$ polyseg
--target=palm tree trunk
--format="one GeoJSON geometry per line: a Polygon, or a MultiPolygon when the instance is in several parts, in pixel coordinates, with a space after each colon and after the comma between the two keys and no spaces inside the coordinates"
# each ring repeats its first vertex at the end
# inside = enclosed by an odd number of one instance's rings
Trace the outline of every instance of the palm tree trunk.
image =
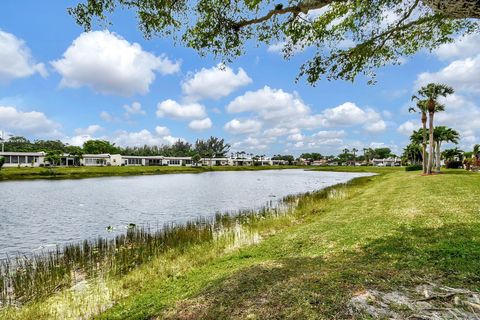
{"type": "Polygon", "coordinates": [[[428,161],[427,174],[431,174],[432,172],[433,155],[434,141],[433,130],[434,130],[433,126],[433,122],[434,112],[429,112],[429,148],[428,161]]]}
{"type": "Polygon", "coordinates": [[[436,150],[436,172],[439,173],[440,173],[441,167],[441,142],[439,141],[437,141],[436,150]]]}
{"type": "Polygon", "coordinates": [[[422,164],[423,174],[426,174],[427,172],[426,152],[427,137],[426,128],[426,114],[424,113],[422,113],[422,127],[423,131],[422,133],[423,137],[422,148],[422,164]]]}

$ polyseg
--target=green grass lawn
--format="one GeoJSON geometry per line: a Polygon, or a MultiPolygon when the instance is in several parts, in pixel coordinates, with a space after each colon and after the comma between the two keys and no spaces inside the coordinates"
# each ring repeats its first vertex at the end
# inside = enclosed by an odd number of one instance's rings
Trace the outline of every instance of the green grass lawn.
{"type": "Polygon", "coordinates": [[[176,173],[198,173],[212,171],[261,170],[277,169],[300,168],[292,166],[253,166],[245,167],[241,166],[237,167],[223,166],[213,167],[203,166],[205,167],[161,166],[117,166],[95,167],[61,167],[49,169],[36,167],[36,168],[27,167],[17,168],[3,168],[0,172],[0,180],[19,180],[42,179],[68,179],[87,178],[109,176],[149,175],[176,173]]]}
{"type": "MultiPolygon", "coordinates": [[[[97,318],[106,319],[321,319],[369,318],[364,315],[350,313],[348,303],[353,296],[371,289],[384,291],[407,290],[426,283],[433,283],[476,291],[480,290],[480,174],[457,170],[447,170],[445,174],[423,177],[417,172],[406,172],[393,168],[381,168],[377,176],[357,179],[352,183],[303,197],[294,213],[284,218],[265,221],[254,227],[261,239],[233,247],[207,244],[192,248],[182,253],[174,252],[144,265],[121,278],[112,280],[108,295],[93,290],[89,298],[65,301],[65,294],[28,306],[21,312],[4,313],[5,318],[37,319],[46,318],[69,318],[69,309],[74,305],[90,304],[93,313],[103,310],[97,318]]],[[[349,170],[364,170],[358,167],[349,170]]]]}
{"type": "Polygon", "coordinates": [[[86,167],[61,167],[49,169],[49,168],[30,167],[14,168],[3,168],[0,171],[0,181],[5,180],[22,180],[45,179],[75,179],[114,176],[147,175],[152,175],[178,173],[198,173],[214,171],[246,171],[284,169],[298,169],[311,170],[349,172],[370,172],[381,173],[395,171],[401,171],[405,168],[395,167],[396,168],[388,167],[384,168],[380,167],[344,167],[340,166],[336,167],[296,166],[215,166],[211,167],[207,166],[194,167],[172,166],[124,166],[86,167]]]}

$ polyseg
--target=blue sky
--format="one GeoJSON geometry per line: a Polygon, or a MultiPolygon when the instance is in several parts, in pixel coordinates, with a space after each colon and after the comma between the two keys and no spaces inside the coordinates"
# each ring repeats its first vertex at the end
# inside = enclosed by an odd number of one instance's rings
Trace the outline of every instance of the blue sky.
{"type": "Polygon", "coordinates": [[[191,142],[211,135],[223,137],[232,144],[234,150],[262,154],[316,152],[324,154],[338,154],[343,148],[389,146],[399,154],[408,141],[408,133],[420,125],[419,116],[407,113],[411,95],[419,84],[437,80],[453,86],[457,93],[446,101],[447,111],[438,115],[438,123],[453,127],[462,134],[461,148],[468,150],[475,143],[480,143],[480,36],[474,35],[445,46],[432,53],[422,52],[406,58],[403,64],[378,69],[377,85],[368,85],[362,76],[353,83],[341,81],[321,81],[314,88],[304,81],[294,82],[301,63],[310,57],[311,51],[301,52],[286,62],[276,48],[250,44],[246,54],[222,69],[212,56],[201,57],[193,50],[175,44],[169,39],[143,39],[134,17],[130,12],[118,12],[112,17],[113,24],[108,30],[98,27],[92,33],[84,33],[65,10],[79,1],[8,1],[0,3],[0,128],[11,134],[22,135],[32,139],[60,139],[71,144],[80,144],[89,138],[104,138],[122,145],[165,144],[180,138],[191,142]]]}

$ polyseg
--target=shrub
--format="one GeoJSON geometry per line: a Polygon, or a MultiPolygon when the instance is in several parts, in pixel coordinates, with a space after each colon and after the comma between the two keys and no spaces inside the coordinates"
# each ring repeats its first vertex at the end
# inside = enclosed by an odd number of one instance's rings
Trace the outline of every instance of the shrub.
{"type": "Polygon", "coordinates": [[[0,157],[0,170],[1,170],[5,162],[5,158],[4,157],[0,157]]]}
{"type": "Polygon", "coordinates": [[[417,165],[413,165],[407,166],[405,167],[405,171],[419,171],[423,169],[422,165],[415,164],[417,165]]]}
{"type": "Polygon", "coordinates": [[[460,161],[447,161],[446,164],[446,168],[455,169],[462,168],[462,162],[460,161]]]}

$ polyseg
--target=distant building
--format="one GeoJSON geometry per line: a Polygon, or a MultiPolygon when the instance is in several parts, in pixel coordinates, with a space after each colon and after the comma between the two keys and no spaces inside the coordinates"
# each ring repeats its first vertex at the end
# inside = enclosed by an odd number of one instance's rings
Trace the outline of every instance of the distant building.
{"type": "MultiPolygon", "coordinates": [[[[80,159],[80,165],[87,166],[108,166],[106,165],[120,166],[122,163],[122,159],[120,155],[100,154],[84,154],[80,159]]],[[[67,163],[67,165],[71,165],[68,162],[67,163]]]]}
{"type": "Polygon", "coordinates": [[[390,158],[378,159],[374,159],[372,160],[372,164],[375,166],[383,167],[392,166],[401,166],[401,159],[397,157],[388,157],[390,158]]]}
{"type": "Polygon", "coordinates": [[[5,158],[4,167],[38,167],[44,164],[44,158],[46,154],[43,152],[0,152],[0,156],[5,158]]]}
{"type": "Polygon", "coordinates": [[[290,163],[286,160],[271,160],[272,165],[287,165],[290,163]]]}
{"type": "MultiPolygon", "coordinates": [[[[59,162],[56,166],[152,166],[193,166],[192,157],[177,157],[155,156],[134,156],[115,154],[84,154],[81,156],[76,156],[67,154],[59,155],[59,162]]],[[[46,159],[46,152],[0,152],[0,157],[5,157],[5,167],[38,167],[51,165],[46,159]]],[[[288,161],[282,160],[272,160],[268,158],[253,159],[249,158],[217,157],[219,158],[202,158],[197,165],[210,166],[247,166],[258,165],[262,166],[275,165],[283,165],[288,164],[288,161]]]]}
{"type": "Polygon", "coordinates": [[[316,166],[324,166],[328,164],[328,160],[324,159],[319,159],[321,160],[315,160],[311,162],[311,165],[316,166]]]}
{"type": "Polygon", "coordinates": [[[230,158],[222,157],[218,158],[202,158],[201,161],[200,161],[203,166],[225,166],[232,165],[230,161],[229,162],[230,158]]]}

